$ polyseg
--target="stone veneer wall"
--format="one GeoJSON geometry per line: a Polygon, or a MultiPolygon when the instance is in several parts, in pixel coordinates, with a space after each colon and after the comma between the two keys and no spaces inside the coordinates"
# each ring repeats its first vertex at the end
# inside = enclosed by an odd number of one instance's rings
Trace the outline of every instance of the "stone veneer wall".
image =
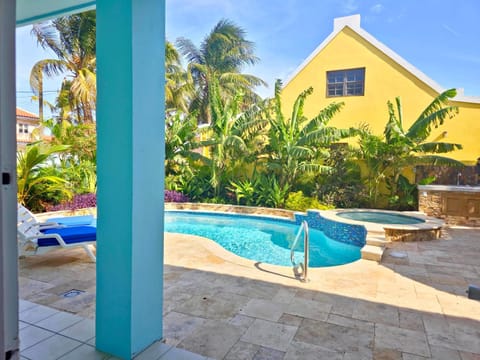
{"type": "Polygon", "coordinates": [[[200,203],[176,203],[170,202],[165,204],[165,210],[187,210],[210,211],[231,212],[241,214],[264,215],[276,216],[288,218],[294,220],[294,212],[289,210],[268,208],[258,207],[238,206],[234,205],[218,204],[200,203]]]}
{"type": "Polygon", "coordinates": [[[385,237],[387,241],[402,241],[406,242],[415,241],[425,241],[439,239],[441,236],[441,229],[429,229],[413,230],[393,229],[385,228],[385,237]]]}
{"type": "Polygon", "coordinates": [[[424,186],[419,186],[418,197],[419,211],[424,212],[426,215],[442,219],[449,225],[457,225],[480,226],[480,188],[472,187],[465,187],[463,190],[461,186],[445,186],[428,185],[424,186]]]}

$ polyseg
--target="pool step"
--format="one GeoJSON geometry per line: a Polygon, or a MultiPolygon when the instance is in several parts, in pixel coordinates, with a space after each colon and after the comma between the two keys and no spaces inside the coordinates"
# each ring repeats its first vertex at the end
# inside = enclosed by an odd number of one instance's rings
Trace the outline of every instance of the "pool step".
{"type": "Polygon", "coordinates": [[[367,245],[378,246],[385,246],[388,241],[386,240],[384,235],[369,235],[371,234],[367,235],[366,242],[367,245]]]}
{"type": "Polygon", "coordinates": [[[375,261],[380,262],[385,248],[382,246],[378,246],[370,245],[366,244],[361,250],[361,258],[367,260],[371,260],[375,261]]]}

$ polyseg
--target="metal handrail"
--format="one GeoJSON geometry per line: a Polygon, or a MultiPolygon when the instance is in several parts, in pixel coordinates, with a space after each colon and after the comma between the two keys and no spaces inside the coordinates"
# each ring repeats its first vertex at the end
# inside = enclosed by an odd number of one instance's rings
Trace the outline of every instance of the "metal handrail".
{"type": "Polygon", "coordinates": [[[304,282],[308,281],[307,276],[308,271],[309,251],[309,236],[308,225],[307,221],[303,221],[298,231],[294,241],[292,244],[290,258],[295,271],[299,266],[302,268],[302,273],[298,276],[300,280],[304,282]],[[294,258],[295,254],[294,251],[300,238],[302,230],[304,234],[304,263],[300,263],[297,265],[294,258]]]}

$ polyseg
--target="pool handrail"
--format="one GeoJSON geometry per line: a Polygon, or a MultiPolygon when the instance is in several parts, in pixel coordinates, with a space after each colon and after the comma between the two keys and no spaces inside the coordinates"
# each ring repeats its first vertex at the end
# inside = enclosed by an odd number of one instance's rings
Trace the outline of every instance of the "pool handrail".
{"type": "Polygon", "coordinates": [[[308,223],[304,220],[301,224],[298,231],[294,241],[292,244],[290,258],[295,270],[299,266],[302,268],[302,273],[298,276],[302,282],[307,282],[309,255],[309,238],[308,223]],[[298,266],[295,262],[294,256],[295,256],[294,250],[296,247],[301,234],[303,230],[304,236],[304,263],[299,262],[298,266]]]}

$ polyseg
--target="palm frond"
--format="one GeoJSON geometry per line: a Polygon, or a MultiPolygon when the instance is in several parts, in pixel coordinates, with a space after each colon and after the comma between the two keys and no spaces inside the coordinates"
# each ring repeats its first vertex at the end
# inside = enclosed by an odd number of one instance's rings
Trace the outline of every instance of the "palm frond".
{"type": "Polygon", "coordinates": [[[59,42],[59,38],[58,33],[55,29],[50,23],[39,23],[32,26],[31,34],[36,37],[38,44],[44,49],[50,49],[61,59],[65,57],[65,53],[62,46],[59,42]]]}
{"type": "Polygon", "coordinates": [[[316,163],[311,163],[303,162],[299,164],[299,170],[306,172],[322,174],[322,175],[330,173],[332,169],[330,166],[328,166],[316,163]]]}
{"type": "Polygon", "coordinates": [[[439,142],[427,142],[429,143],[424,143],[420,144],[416,147],[416,151],[418,152],[425,153],[445,153],[457,150],[460,150],[464,147],[460,144],[451,143],[439,142]]]}
{"type": "Polygon", "coordinates": [[[422,156],[416,156],[412,157],[411,161],[412,165],[423,165],[442,166],[446,166],[463,167],[464,165],[463,163],[457,160],[450,158],[441,156],[433,155],[424,155],[422,156]]]}
{"type": "MultiPolygon", "coordinates": [[[[401,118],[400,115],[397,119],[393,105],[389,100],[387,103],[389,115],[389,118],[385,127],[384,134],[385,138],[388,143],[392,142],[393,140],[403,136],[403,131],[401,123],[399,119],[401,118]]],[[[401,104],[400,99],[398,96],[396,99],[397,109],[401,115],[401,104]]]]}
{"type": "Polygon", "coordinates": [[[293,157],[300,159],[305,158],[312,156],[313,156],[314,152],[314,151],[311,147],[305,146],[300,146],[296,145],[298,146],[294,146],[290,149],[289,154],[293,157]]]}
{"type": "Polygon", "coordinates": [[[342,101],[338,103],[334,102],[324,108],[313,118],[308,122],[306,126],[302,129],[301,136],[305,136],[309,133],[318,129],[318,128],[325,127],[336,114],[343,108],[344,104],[342,101]]]}
{"type": "Polygon", "coordinates": [[[333,127],[324,127],[313,131],[311,131],[303,136],[299,139],[298,144],[302,145],[319,146],[328,146],[333,143],[337,142],[342,139],[348,138],[357,135],[356,129],[340,129],[333,127]]]}
{"type": "Polygon", "coordinates": [[[202,64],[205,62],[204,61],[201,54],[199,50],[193,43],[191,40],[181,37],[176,40],[176,45],[180,52],[187,60],[189,64],[191,63],[202,64]]]}
{"type": "Polygon", "coordinates": [[[447,106],[449,103],[449,99],[453,98],[456,94],[456,89],[449,89],[437,96],[425,110],[421,114],[418,119],[414,122],[407,132],[406,136],[413,139],[418,139],[423,142],[430,134],[432,126],[437,127],[444,123],[445,119],[454,117],[459,111],[458,106],[447,106]]]}
{"type": "Polygon", "coordinates": [[[302,126],[303,121],[305,120],[303,116],[303,110],[305,101],[307,97],[313,93],[313,87],[309,87],[309,88],[303,91],[297,98],[293,106],[291,118],[289,122],[289,126],[290,132],[289,136],[293,136],[293,133],[298,131],[302,126]]]}
{"type": "Polygon", "coordinates": [[[237,84],[243,85],[248,87],[261,86],[267,86],[267,83],[263,80],[253,75],[246,74],[233,72],[229,72],[227,73],[222,73],[219,78],[221,83],[229,84],[230,83],[234,85],[237,84]]]}

